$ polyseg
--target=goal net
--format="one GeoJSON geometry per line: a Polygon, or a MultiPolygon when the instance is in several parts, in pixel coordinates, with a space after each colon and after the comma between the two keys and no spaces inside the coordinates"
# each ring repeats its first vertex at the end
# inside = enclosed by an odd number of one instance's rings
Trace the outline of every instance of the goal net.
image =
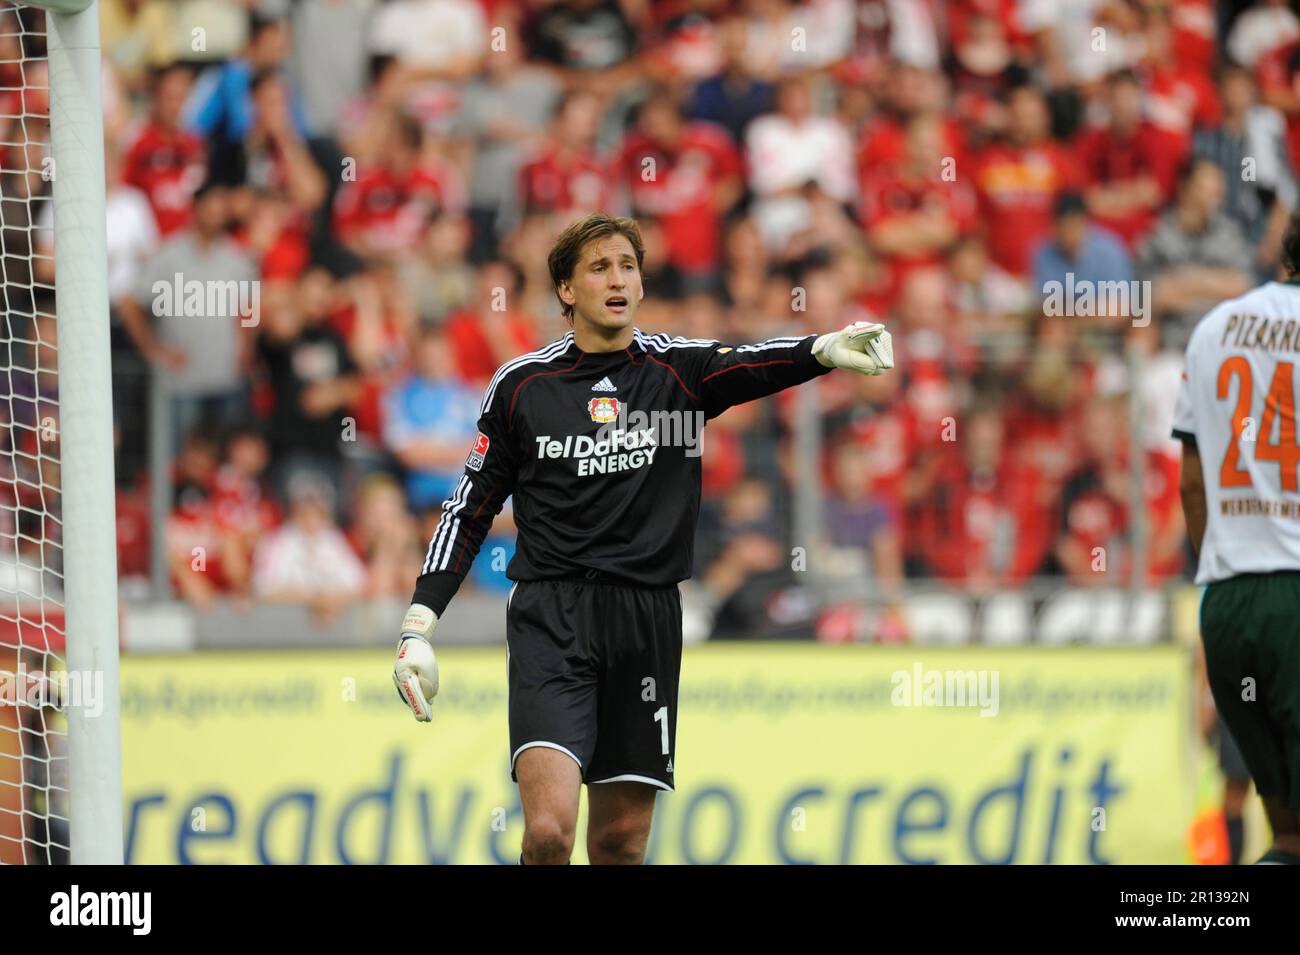
{"type": "Polygon", "coordinates": [[[49,114],[49,89],[43,10],[0,7],[0,285],[5,323],[0,338],[0,556],[0,677],[5,704],[0,713],[0,863],[58,863],[68,861],[67,731],[49,675],[65,672],[58,408],[53,261],[41,252],[53,247],[52,235],[39,233],[52,195],[49,114]]]}
{"type": "Polygon", "coordinates": [[[34,4],[0,3],[0,459],[0,864],[48,864],[120,861],[121,819],[117,697],[116,571],[113,550],[112,452],[103,217],[102,118],[99,99],[97,5],[58,0],[40,5],[62,11],[48,13],[34,4]]]}

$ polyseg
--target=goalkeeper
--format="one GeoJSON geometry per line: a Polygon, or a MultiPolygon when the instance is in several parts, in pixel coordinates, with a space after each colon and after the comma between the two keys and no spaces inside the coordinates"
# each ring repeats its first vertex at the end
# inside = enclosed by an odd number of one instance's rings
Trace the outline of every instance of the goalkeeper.
{"type": "Polygon", "coordinates": [[[558,341],[502,365],[486,388],[475,442],[456,490],[445,503],[402,627],[393,681],[417,720],[430,721],[439,678],[432,642],[435,626],[468,571],[495,516],[511,495],[519,540],[506,575],[516,583],[507,602],[508,704],[511,774],[519,785],[525,825],[521,863],[565,864],[573,850],[581,784],[588,785],[587,851],[591,863],[642,863],[658,790],[673,790],[682,622],[679,583],[690,576],[701,489],[698,426],[733,406],[805,382],[838,367],[874,376],[894,366],[890,336],[880,324],[859,322],[821,336],[783,337],[739,347],[644,332],[633,325],[642,288],[643,241],[635,221],[596,213],[574,222],[560,235],[548,258],[551,280],[572,329],[558,341]]]}

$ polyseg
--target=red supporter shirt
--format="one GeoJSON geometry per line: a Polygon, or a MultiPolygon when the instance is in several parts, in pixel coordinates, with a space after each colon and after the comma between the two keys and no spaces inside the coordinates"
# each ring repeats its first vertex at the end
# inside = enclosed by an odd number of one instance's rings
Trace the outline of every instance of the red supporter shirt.
{"type": "Polygon", "coordinates": [[[689,123],[671,153],[643,134],[634,132],[619,152],[616,165],[631,194],[633,206],[639,214],[647,214],[658,219],[665,231],[670,262],[687,273],[709,272],[716,268],[720,258],[721,222],[713,201],[719,186],[728,179],[743,175],[743,158],[726,131],[710,123],[689,123]],[[646,157],[654,158],[655,177],[651,182],[643,179],[646,157]]]}
{"type": "Polygon", "coordinates": [[[1052,494],[1059,488],[1078,459],[1078,407],[1061,410],[1039,408],[1023,394],[1010,404],[1006,414],[1006,433],[1010,452],[1020,465],[1034,469],[1041,476],[1052,494]]]}
{"type": "Polygon", "coordinates": [[[183,130],[169,131],[150,121],[142,129],[125,156],[123,167],[123,181],[141,190],[146,196],[154,212],[160,234],[166,236],[186,227],[191,219],[194,192],[202,183],[206,174],[206,149],[201,136],[183,130]]]}
{"type": "Polygon", "coordinates": [[[385,376],[373,374],[363,374],[360,379],[360,389],[356,400],[351,409],[356,420],[358,432],[376,441],[382,441],[383,421],[383,399],[391,383],[385,376]]]}
{"type": "MultiPolygon", "coordinates": [[[[868,232],[902,218],[926,211],[942,212],[953,222],[959,235],[969,232],[977,221],[978,206],[974,192],[965,182],[918,179],[891,170],[863,180],[861,218],[868,232]]],[[[927,253],[887,256],[891,269],[891,287],[897,292],[908,274],[916,269],[943,263],[945,249],[934,249],[927,253]]]]}
{"type": "Polygon", "coordinates": [[[852,424],[849,433],[853,441],[860,443],[866,451],[869,469],[868,495],[885,503],[896,521],[901,520],[904,508],[904,482],[915,461],[918,446],[917,421],[912,409],[902,402],[897,402],[887,409],[852,424]]]}
{"type": "Polygon", "coordinates": [[[982,578],[1015,583],[1031,577],[1040,567],[1051,544],[1051,513],[1041,506],[1037,485],[1040,478],[1030,469],[1018,466],[1005,459],[995,472],[976,476],[955,449],[946,454],[933,491],[923,506],[916,522],[917,549],[939,578],[959,580],[982,578]]]}
{"type": "Polygon", "coordinates": [[[1198,126],[1213,126],[1220,122],[1221,110],[1217,92],[1211,79],[1205,74],[1183,65],[1153,68],[1149,66],[1140,72],[1145,90],[1145,110],[1150,123],[1162,136],[1168,159],[1176,168],[1188,154],[1194,129],[1198,126]]]}
{"type": "Polygon", "coordinates": [[[1173,54],[1176,61],[1189,68],[1207,75],[1213,72],[1216,58],[1215,43],[1217,32],[1215,5],[1211,0],[1174,0],[1171,15],[1171,22],[1173,29],[1173,54]]]}
{"type": "Polygon", "coordinates": [[[1074,543],[1081,553],[1090,557],[1099,552],[1108,554],[1108,570],[1122,575],[1125,556],[1121,550],[1122,538],[1128,523],[1127,507],[1108,493],[1102,483],[1103,473],[1094,467],[1087,467],[1071,478],[1062,499],[1062,533],[1065,539],[1074,543]]]}
{"type": "MultiPolygon", "coordinates": [[[[351,408],[351,414],[355,418],[358,432],[376,441],[381,439],[383,424],[382,404],[384,395],[396,379],[399,369],[403,367],[407,359],[406,332],[391,312],[382,316],[379,334],[380,351],[375,368],[362,372],[360,379],[360,391],[351,408]]],[[[346,341],[350,352],[356,347],[353,337],[357,332],[357,312],[351,305],[330,315],[328,319],[329,326],[346,341]]]]}
{"type": "MultiPolygon", "coordinates": [[[[1095,548],[1110,548],[1130,531],[1131,515],[1126,501],[1120,502],[1106,492],[1102,484],[1103,471],[1093,465],[1081,469],[1066,487],[1073,492],[1063,501],[1064,533],[1066,539],[1074,541],[1085,554],[1092,555],[1095,548]]],[[[1145,452],[1144,494],[1147,514],[1151,522],[1147,530],[1149,542],[1153,545],[1157,535],[1168,531],[1180,514],[1179,478],[1180,464],[1178,459],[1160,452],[1145,452]]],[[[1182,550],[1178,549],[1162,560],[1151,559],[1147,569],[1148,581],[1154,583],[1164,582],[1178,575],[1182,566],[1182,550]]],[[[1126,539],[1117,554],[1109,552],[1108,571],[1125,580],[1133,569],[1132,546],[1126,539]]],[[[1128,481],[1128,463],[1124,456],[1109,465],[1128,481]]]]}
{"type": "Polygon", "coordinates": [[[905,397],[915,415],[919,445],[929,448],[943,445],[945,429],[951,421],[955,422],[960,409],[960,378],[951,365],[939,359],[921,358],[911,363],[908,367],[905,397]]]}
{"type": "Polygon", "coordinates": [[[702,456],[701,473],[702,497],[707,500],[720,499],[737,485],[745,474],[745,459],[741,437],[737,432],[721,428],[714,428],[708,436],[708,453],[702,456]]]}
{"type": "MultiPolygon", "coordinates": [[[[1131,137],[1121,138],[1108,126],[1082,131],[1075,144],[1075,152],[1080,172],[1087,187],[1108,186],[1132,181],[1147,176],[1152,177],[1159,185],[1164,201],[1171,199],[1175,186],[1176,172],[1162,138],[1155,128],[1143,122],[1131,137]]],[[[1131,249],[1136,247],[1156,221],[1158,209],[1137,210],[1122,216],[1093,216],[1096,222],[1119,235],[1131,249]]]]}
{"type": "Polygon", "coordinates": [[[232,531],[246,535],[256,535],[270,531],[279,526],[281,519],[280,509],[270,497],[263,482],[248,477],[227,466],[223,466],[213,480],[212,506],[217,526],[223,530],[232,531]]]}
{"type": "Polygon", "coordinates": [[[405,173],[398,173],[383,167],[372,169],[361,175],[355,182],[345,183],[338,193],[334,210],[334,226],[343,241],[364,241],[372,249],[390,252],[409,249],[420,241],[431,214],[437,209],[460,212],[465,204],[453,171],[440,165],[424,164],[415,166],[405,173]]]}
{"type": "Polygon", "coordinates": [[[961,383],[977,371],[978,352],[955,330],[941,331],[929,328],[908,328],[905,321],[893,333],[895,353],[902,376],[901,398],[910,408],[914,418],[916,441],[920,447],[948,446],[944,436],[951,417],[954,422],[959,412],[961,383]]]}
{"type": "Polygon", "coordinates": [[[201,557],[203,572],[208,581],[216,590],[224,592],[231,588],[232,582],[227,575],[221,557],[221,529],[217,521],[214,503],[210,498],[197,496],[193,499],[180,504],[171,512],[166,531],[168,553],[175,560],[184,560],[191,570],[197,570],[193,562],[201,557]],[[200,547],[202,553],[195,553],[200,547]]]}
{"type": "Polygon", "coordinates": [[[263,278],[268,280],[280,278],[295,279],[303,274],[310,262],[310,249],[307,237],[301,227],[289,226],[282,230],[264,254],[261,265],[263,278]]]}
{"type": "Polygon", "coordinates": [[[527,210],[555,211],[565,215],[580,214],[606,209],[611,205],[612,195],[607,167],[594,156],[562,156],[557,149],[547,146],[537,153],[520,168],[520,192],[527,210]]]}
{"type": "Polygon", "coordinates": [[[1011,274],[1022,278],[1028,275],[1033,250],[1051,230],[1054,205],[1060,193],[1075,186],[1074,157],[1063,147],[1053,142],[1045,141],[1038,144],[1023,146],[996,144],[982,151],[976,161],[976,181],[982,221],[987,224],[987,245],[992,259],[1011,274]]]}
{"type": "MultiPolygon", "coordinates": [[[[1151,521],[1148,539],[1153,543],[1157,535],[1169,532],[1172,527],[1182,519],[1179,485],[1181,466],[1180,458],[1152,450],[1147,455],[1147,464],[1144,487],[1147,512],[1151,521]]],[[[1183,562],[1183,548],[1179,548],[1163,560],[1156,559],[1153,553],[1148,565],[1149,581],[1154,582],[1163,582],[1181,574],[1183,562]]]]}
{"type": "MultiPolygon", "coordinates": [[[[906,151],[906,132],[903,124],[893,118],[880,118],[867,123],[859,139],[857,149],[859,184],[864,195],[875,189],[874,178],[885,174],[904,160],[906,151]]],[[[946,117],[941,120],[944,155],[955,159],[957,175],[960,179],[966,157],[966,138],[963,130],[956,120],[946,117]]]]}
{"type": "Polygon", "coordinates": [[[483,317],[472,311],[463,310],[450,315],[444,328],[454,350],[457,372],[466,383],[477,384],[489,381],[501,364],[491,348],[484,326],[489,321],[498,326],[511,344],[510,352],[517,355],[531,352],[540,346],[534,336],[533,325],[522,316],[515,313],[490,313],[483,317]]]}
{"type": "Polygon", "coordinates": [[[237,229],[230,235],[234,241],[260,262],[261,276],[264,280],[281,279],[295,279],[300,277],[310,263],[310,249],[306,230],[307,222],[304,217],[296,216],[286,224],[264,249],[253,248],[249,241],[248,228],[237,229]]]}
{"type": "Polygon", "coordinates": [[[128,488],[119,487],[116,492],[115,503],[115,518],[118,566],[119,576],[147,576],[150,571],[150,503],[146,487],[128,488]]]}
{"type": "Polygon", "coordinates": [[[888,276],[882,268],[881,273],[883,279],[862,288],[854,300],[856,306],[867,313],[861,320],[879,321],[878,316],[889,315],[894,299],[895,290],[888,276]]]}

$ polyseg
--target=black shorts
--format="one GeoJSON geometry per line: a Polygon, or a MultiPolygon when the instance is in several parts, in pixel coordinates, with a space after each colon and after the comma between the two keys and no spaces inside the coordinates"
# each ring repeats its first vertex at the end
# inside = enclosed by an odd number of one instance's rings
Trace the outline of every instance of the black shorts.
{"type": "Polygon", "coordinates": [[[511,776],[515,780],[515,762],[522,751],[539,745],[565,752],[578,763],[585,784],[633,780],[673,791],[677,697],[682,645],[682,611],[678,587],[641,589],[603,582],[562,580],[517,582],[507,605],[507,634],[511,776]]]}
{"type": "Polygon", "coordinates": [[[1264,574],[1243,574],[1207,585],[1201,604],[1201,632],[1210,687],[1220,716],[1238,747],[1259,794],[1266,799],[1277,798],[1287,809],[1300,810],[1300,615],[1300,572],[1277,572],[1264,574]]]}

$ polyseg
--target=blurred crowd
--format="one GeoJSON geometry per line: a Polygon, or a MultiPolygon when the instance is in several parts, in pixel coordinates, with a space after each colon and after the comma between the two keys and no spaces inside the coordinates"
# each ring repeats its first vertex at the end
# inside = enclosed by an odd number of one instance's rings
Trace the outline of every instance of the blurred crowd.
{"type": "MultiPolygon", "coordinates": [[[[568,0],[101,0],[121,574],[148,574],[149,381],[156,375],[169,395],[175,502],[166,536],[173,585],[197,606],[217,598],[304,601],[325,614],[362,596],[406,597],[443,500],[455,486],[474,436],[481,389],[499,364],[566,331],[545,268],[551,241],[570,220],[593,209],[635,216],[647,243],[642,328],[740,342],[879,319],[893,331],[898,369],[877,379],[832,374],[817,383],[823,540],[793,540],[794,432],[807,424],[795,392],[730,410],[707,430],[696,578],[715,602],[717,636],[769,631],[799,616],[792,548],[806,547],[887,597],[912,580],[986,592],[1049,576],[1078,586],[1158,584],[1187,575],[1190,562],[1177,495],[1178,449],[1168,430],[1187,334],[1207,307],[1276,275],[1280,232],[1296,200],[1294,161],[1300,149],[1300,20],[1289,3],[1194,0],[568,0]],[[1124,282],[1131,296],[1074,303],[1070,289],[1124,282]],[[187,282],[231,293],[192,302],[187,282]],[[1061,287],[1076,310],[1048,307],[1049,289],[1061,287]]],[[[44,104],[16,101],[0,108],[6,200],[48,194],[28,121],[44,104]]],[[[503,589],[513,533],[507,506],[473,570],[470,586],[503,589]]],[[[0,96],[38,98],[22,88],[17,15],[3,12],[0,96]]],[[[33,223],[36,282],[53,278],[48,219],[33,223]]]]}

